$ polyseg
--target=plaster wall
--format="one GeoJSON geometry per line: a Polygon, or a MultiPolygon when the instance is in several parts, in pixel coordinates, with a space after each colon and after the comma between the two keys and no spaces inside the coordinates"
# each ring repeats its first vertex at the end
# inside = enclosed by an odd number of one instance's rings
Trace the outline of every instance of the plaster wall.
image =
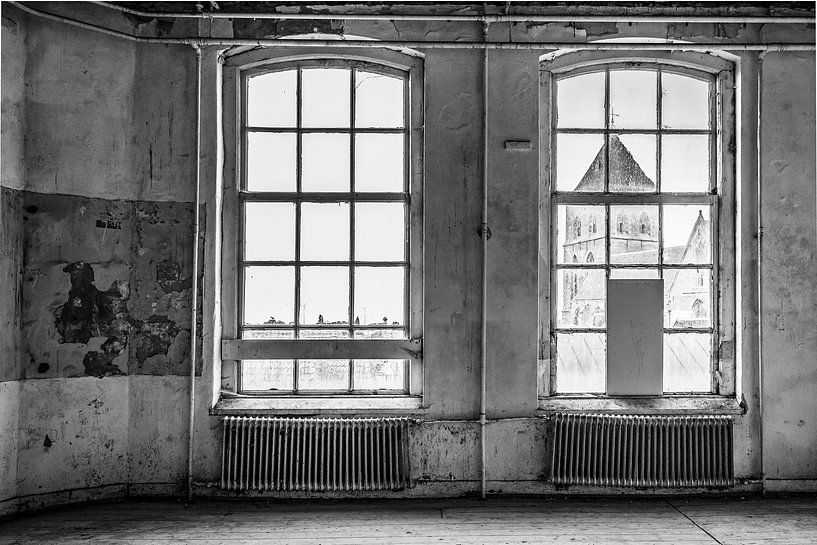
{"type": "MultiPolygon", "coordinates": [[[[22,342],[3,332],[0,344],[22,353],[17,364],[1,362],[0,430],[18,438],[5,448],[12,463],[0,464],[0,476],[20,486],[0,488],[0,499],[96,489],[176,492],[186,479],[192,225],[195,165],[195,55],[190,47],[136,44],[31,19],[21,39],[22,17],[14,8],[4,8],[3,45],[23,53],[26,67],[3,72],[3,184],[15,189],[3,191],[4,248],[18,244],[20,257],[3,253],[2,273],[25,269],[20,310],[0,309],[0,319],[21,321],[22,342]],[[78,324],[63,312],[75,295],[110,311],[76,315],[78,324]]],[[[424,52],[425,154],[424,418],[411,437],[412,476],[427,493],[479,490],[479,401],[481,240],[478,234],[483,176],[482,51],[428,49],[424,52]]],[[[549,441],[546,423],[537,417],[539,171],[543,161],[539,139],[539,58],[543,51],[490,51],[488,62],[488,160],[490,240],[488,258],[488,418],[508,418],[486,427],[488,487],[498,492],[548,492],[549,441]],[[506,140],[530,141],[530,150],[507,150],[506,140]]],[[[740,479],[755,479],[759,446],[780,463],[767,470],[779,479],[814,478],[817,399],[814,249],[814,101],[813,55],[769,54],[764,62],[763,148],[765,309],[764,400],[767,419],[762,446],[751,430],[757,411],[737,419],[737,472],[740,479]],[[804,74],[792,86],[790,73],[804,74]]],[[[716,36],[713,25],[611,25],[498,25],[492,28],[496,39],[563,39],[583,33],[587,37],[640,35],[716,36]]],[[[218,480],[221,433],[219,418],[209,416],[211,394],[221,379],[207,364],[198,383],[194,477],[199,483],[218,480]]],[[[355,23],[343,28],[329,21],[321,31],[394,39],[480,39],[479,25],[355,23]]],[[[283,28],[266,21],[244,21],[228,30],[237,36],[310,32],[293,23],[283,28]]],[[[753,31],[731,29],[717,39],[751,39],[753,31]]],[[[210,196],[217,193],[218,176],[205,179],[210,196]]],[[[212,96],[217,71],[207,68],[209,91],[212,96]]],[[[140,22],[140,32],[157,32],[147,22],[140,22]]]]}

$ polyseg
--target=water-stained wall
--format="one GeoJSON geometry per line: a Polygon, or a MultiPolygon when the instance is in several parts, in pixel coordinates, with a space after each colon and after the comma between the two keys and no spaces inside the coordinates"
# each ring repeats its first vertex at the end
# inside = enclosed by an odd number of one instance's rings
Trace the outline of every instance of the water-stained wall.
{"type": "MultiPolygon", "coordinates": [[[[0,305],[0,436],[16,438],[0,444],[0,515],[21,506],[132,492],[176,493],[186,480],[196,110],[196,53],[188,46],[138,44],[35,18],[3,6],[3,121],[1,282],[10,304],[0,305]]],[[[487,113],[483,108],[483,55],[482,50],[424,49],[424,293],[424,412],[411,440],[412,475],[418,484],[411,494],[450,494],[479,490],[479,443],[481,274],[480,211],[483,185],[483,113],[487,114],[489,207],[487,417],[486,442],[488,489],[499,492],[548,492],[549,426],[537,416],[539,209],[540,175],[547,162],[539,136],[539,57],[548,50],[489,51],[487,113]],[[507,142],[530,142],[530,146],[505,146],[507,142]]],[[[764,443],[752,432],[759,416],[754,388],[744,388],[750,413],[738,417],[736,466],[739,479],[758,479],[758,455],[762,446],[770,479],[815,479],[817,375],[815,240],[814,55],[780,52],[763,59],[762,142],[764,324],[764,443]]],[[[572,40],[641,36],[715,41],[783,39],[770,26],[631,24],[497,24],[489,29],[491,40],[572,40]]],[[[481,23],[361,21],[313,23],[216,20],[208,32],[242,38],[319,32],[398,40],[480,40],[481,23]]],[[[218,479],[221,432],[218,418],[209,415],[211,391],[221,383],[217,369],[200,361],[194,479],[205,482],[218,479]]],[[[44,4],[49,9],[144,35],[185,35],[195,31],[195,23],[123,17],[99,6],[44,4]]],[[[205,97],[213,97],[218,83],[216,66],[205,66],[205,97]]],[[[787,39],[813,40],[813,29],[786,27],[787,39]]],[[[213,302],[213,278],[204,277],[202,301],[213,302]]],[[[216,175],[203,179],[205,195],[218,194],[216,175]]],[[[213,241],[217,225],[202,224],[202,241],[213,241]]],[[[217,116],[215,101],[207,99],[204,118],[217,116]]],[[[219,157],[205,145],[204,162],[217,164],[219,157]]],[[[200,211],[206,219],[214,200],[206,197],[200,211]]],[[[745,237],[737,245],[749,247],[756,242],[745,237]]]]}

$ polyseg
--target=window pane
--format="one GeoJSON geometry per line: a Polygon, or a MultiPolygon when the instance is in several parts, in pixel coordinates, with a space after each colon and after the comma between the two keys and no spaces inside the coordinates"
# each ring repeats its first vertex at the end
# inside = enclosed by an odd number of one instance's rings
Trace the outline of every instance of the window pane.
{"type": "Polygon", "coordinates": [[[350,241],[349,243],[350,230],[349,203],[305,203],[301,204],[301,259],[307,261],[341,261],[349,259],[350,241]]]}
{"type": "Polygon", "coordinates": [[[556,190],[561,191],[603,191],[605,175],[604,166],[604,137],[600,134],[557,134],[556,170],[556,190]]]}
{"type": "Polygon", "coordinates": [[[247,191],[296,191],[296,135],[292,133],[260,133],[250,131],[247,136],[247,191]]]}
{"type": "Polygon", "coordinates": [[[405,272],[403,267],[355,267],[355,274],[354,315],[355,325],[400,324],[405,324],[404,293],[405,272]]]}
{"type": "Polygon", "coordinates": [[[258,127],[290,127],[294,128],[297,124],[297,98],[296,94],[297,70],[287,70],[258,75],[248,79],[247,102],[247,125],[258,127]]]}
{"type": "Polygon", "coordinates": [[[610,262],[620,264],[658,264],[658,206],[648,205],[636,206],[622,205],[610,207],[610,255],[610,262]]]}
{"type": "Polygon", "coordinates": [[[656,106],[657,84],[657,72],[641,70],[611,70],[610,75],[610,127],[632,129],[647,128],[654,129],[657,125],[657,110],[656,106]]]}
{"type": "Polygon", "coordinates": [[[243,391],[292,391],[294,387],[294,360],[242,360],[241,367],[241,386],[243,391]]]}
{"type": "Polygon", "coordinates": [[[348,390],[349,386],[349,360],[299,360],[298,379],[299,390],[348,390]]]}
{"type": "Polygon", "coordinates": [[[405,259],[405,234],[404,203],[355,203],[355,259],[363,261],[401,261],[405,259]]]}
{"type": "Polygon", "coordinates": [[[656,188],[655,182],[656,176],[656,137],[652,135],[626,134],[618,135],[612,134],[610,138],[608,155],[610,172],[609,179],[609,192],[654,192],[656,188]]]}
{"type": "Polygon", "coordinates": [[[354,331],[354,339],[404,339],[408,338],[406,331],[407,330],[395,328],[391,328],[387,329],[358,329],[354,331]]]}
{"type": "Polygon", "coordinates": [[[302,126],[306,128],[328,128],[341,127],[345,128],[350,126],[350,69],[303,69],[302,74],[302,126]]]}
{"type": "Polygon", "coordinates": [[[369,133],[355,135],[355,190],[361,192],[402,192],[404,188],[404,136],[400,134],[380,134],[369,133]]]}
{"type": "Polygon", "coordinates": [[[294,302],[295,268],[290,266],[250,266],[245,268],[244,275],[244,292],[243,296],[244,310],[243,323],[251,325],[280,324],[294,324],[294,302]]]}
{"type": "Polygon", "coordinates": [[[244,329],[241,333],[241,339],[295,339],[295,333],[294,329],[259,329],[255,330],[251,329],[244,329]]]}
{"type": "Polygon", "coordinates": [[[604,109],[605,75],[603,71],[589,74],[557,79],[557,128],[604,128],[604,109]]]}
{"type": "Polygon", "coordinates": [[[324,324],[348,324],[349,292],[349,267],[316,267],[301,267],[300,307],[299,312],[301,324],[311,325],[324,324]]]}
{"type": "Polygon", "coordinates": [[[663,72],[662,77],[662,128],[679,129],[709,129],[709,82],[687,76],[663,72]]]}
{"type": "Polygon", "coordinates": [[[390,359],[388,360],[353,360],[354,376],[353,389],[358,390],[402,390],[405,388],[404,383],[404,370],[405,360],[398,360],[390,359]]]}
{"type": "Polygon", "coordinates": [[[709,187],[709,137],[705,135],[662,135],[662,192],[707,192],[709,187]]]}
{"type": "Polygon", "coordinates": [[[665,306],[664,304],[665,327],[676,328],[684,328],[689,327],[698,328],[711,326],[710,269],[664,269],[664,276],[665,306]]]}
{"type": "Polygon", "coordinates": [[[301,329],[298,334],[299,338],[304,339],[344,339],[349,338],[349,331],[344,329],[301,329]]]}
{"type": "Polygon", "coordinates": [[[606,391],[606,335],[602,333],[556,333],[557,365],[556,389],[558,393],[602,393],[606,391]]]}
{"type": "Polygon", "coordinates": [[[404,81],[400,78],[362,71],[355,71],[356,100],[355,113],[355,126],[361,128],[402,128],[404,124],[404,81]]]}
{"type": "Polygon", "coordinates": [[[558,290],[558,305],[557,328],[580,328],[605,327],[606,293],[605,270],[560,269],[557,274],[558,290]]]}
{"type": "Polygon", "coordinates": [[[245,206],[245,232],[244,236],[245,252],[245,259],[251,261],[276,261],[295,260],[295,205],[291,203],[247,202],[245,206]]]}
{"type": "Polygon", "coordinates": [[[668,392],[711,392],[711,334],[685,333],[682,334],[664,334],[664,364],[663,391],[668,392]]]}
{"type": "Polygon", "coordinates": [[[665,263],[680,264],[708,264],[712,262],[711,243],[711,231],[709,207],[697,205],[664,205],[663,210],[663,258],[665,263]]]}
{"type": "Polygon", "coordinates": [[[655,279],[659,278],[658,269],[654,268],[628,268],[624,269],[612,268],[610,272],[610,279],[655,279]]]}
{"type": "Polygon", "coordinates": [[[558,205],[558,219],[557,233],[558,239],[557,263],[604,263],[606,259],[606,235],[605,206],[592,206],[558,205]]]}
{"type": "Polygon", "coordinates": [[[309,192],[348,192],[350,188],[350,142],[348,134],[330,133],[326,134],[302,134],[302,191],[309,192]]]}

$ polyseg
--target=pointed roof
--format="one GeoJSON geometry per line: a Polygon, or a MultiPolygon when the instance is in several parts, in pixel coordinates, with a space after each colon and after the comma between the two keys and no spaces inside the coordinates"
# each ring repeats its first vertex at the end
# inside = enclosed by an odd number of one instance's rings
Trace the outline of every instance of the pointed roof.
{"type": "MultiPolygon", "coordinates": [[[[609,160],[610,170],[609,177],[610,183],[609,190],[629,192],[640,191],[654,191],[656,185],[644,172],[617,135],[613,134],[609,139],[609,160]]],[[[604,191],[604,147],[602,146],[574,191],[604,191]]]]}

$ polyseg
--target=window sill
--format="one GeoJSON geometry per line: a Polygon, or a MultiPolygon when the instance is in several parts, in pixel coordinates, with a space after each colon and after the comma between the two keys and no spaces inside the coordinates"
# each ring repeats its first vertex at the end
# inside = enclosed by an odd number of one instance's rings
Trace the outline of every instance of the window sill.
{"type": "Polygon", "coordinates": [[[557,412],[568,412],[614,414],[628,414],[691,415],[740,415],[745,414],[744,408],[735,398],[711,395],[695,396],[671,395],[665,396],[633,397],[583,396],[573,396],[562,395],[539,398],[539,407],[536,412],[537,415],[545,415],[557,412]]]}
{"type": "Polygon", "coordinates": [[[274,415],[322,416],[353,415],[370,416],[374,414],[379,416],[390,415],[419,415],[423,413],[422,396],[364,396],[324,397],[289,397],[222,397],[210,411],[210,415],[223,416],[274,415]]]}

